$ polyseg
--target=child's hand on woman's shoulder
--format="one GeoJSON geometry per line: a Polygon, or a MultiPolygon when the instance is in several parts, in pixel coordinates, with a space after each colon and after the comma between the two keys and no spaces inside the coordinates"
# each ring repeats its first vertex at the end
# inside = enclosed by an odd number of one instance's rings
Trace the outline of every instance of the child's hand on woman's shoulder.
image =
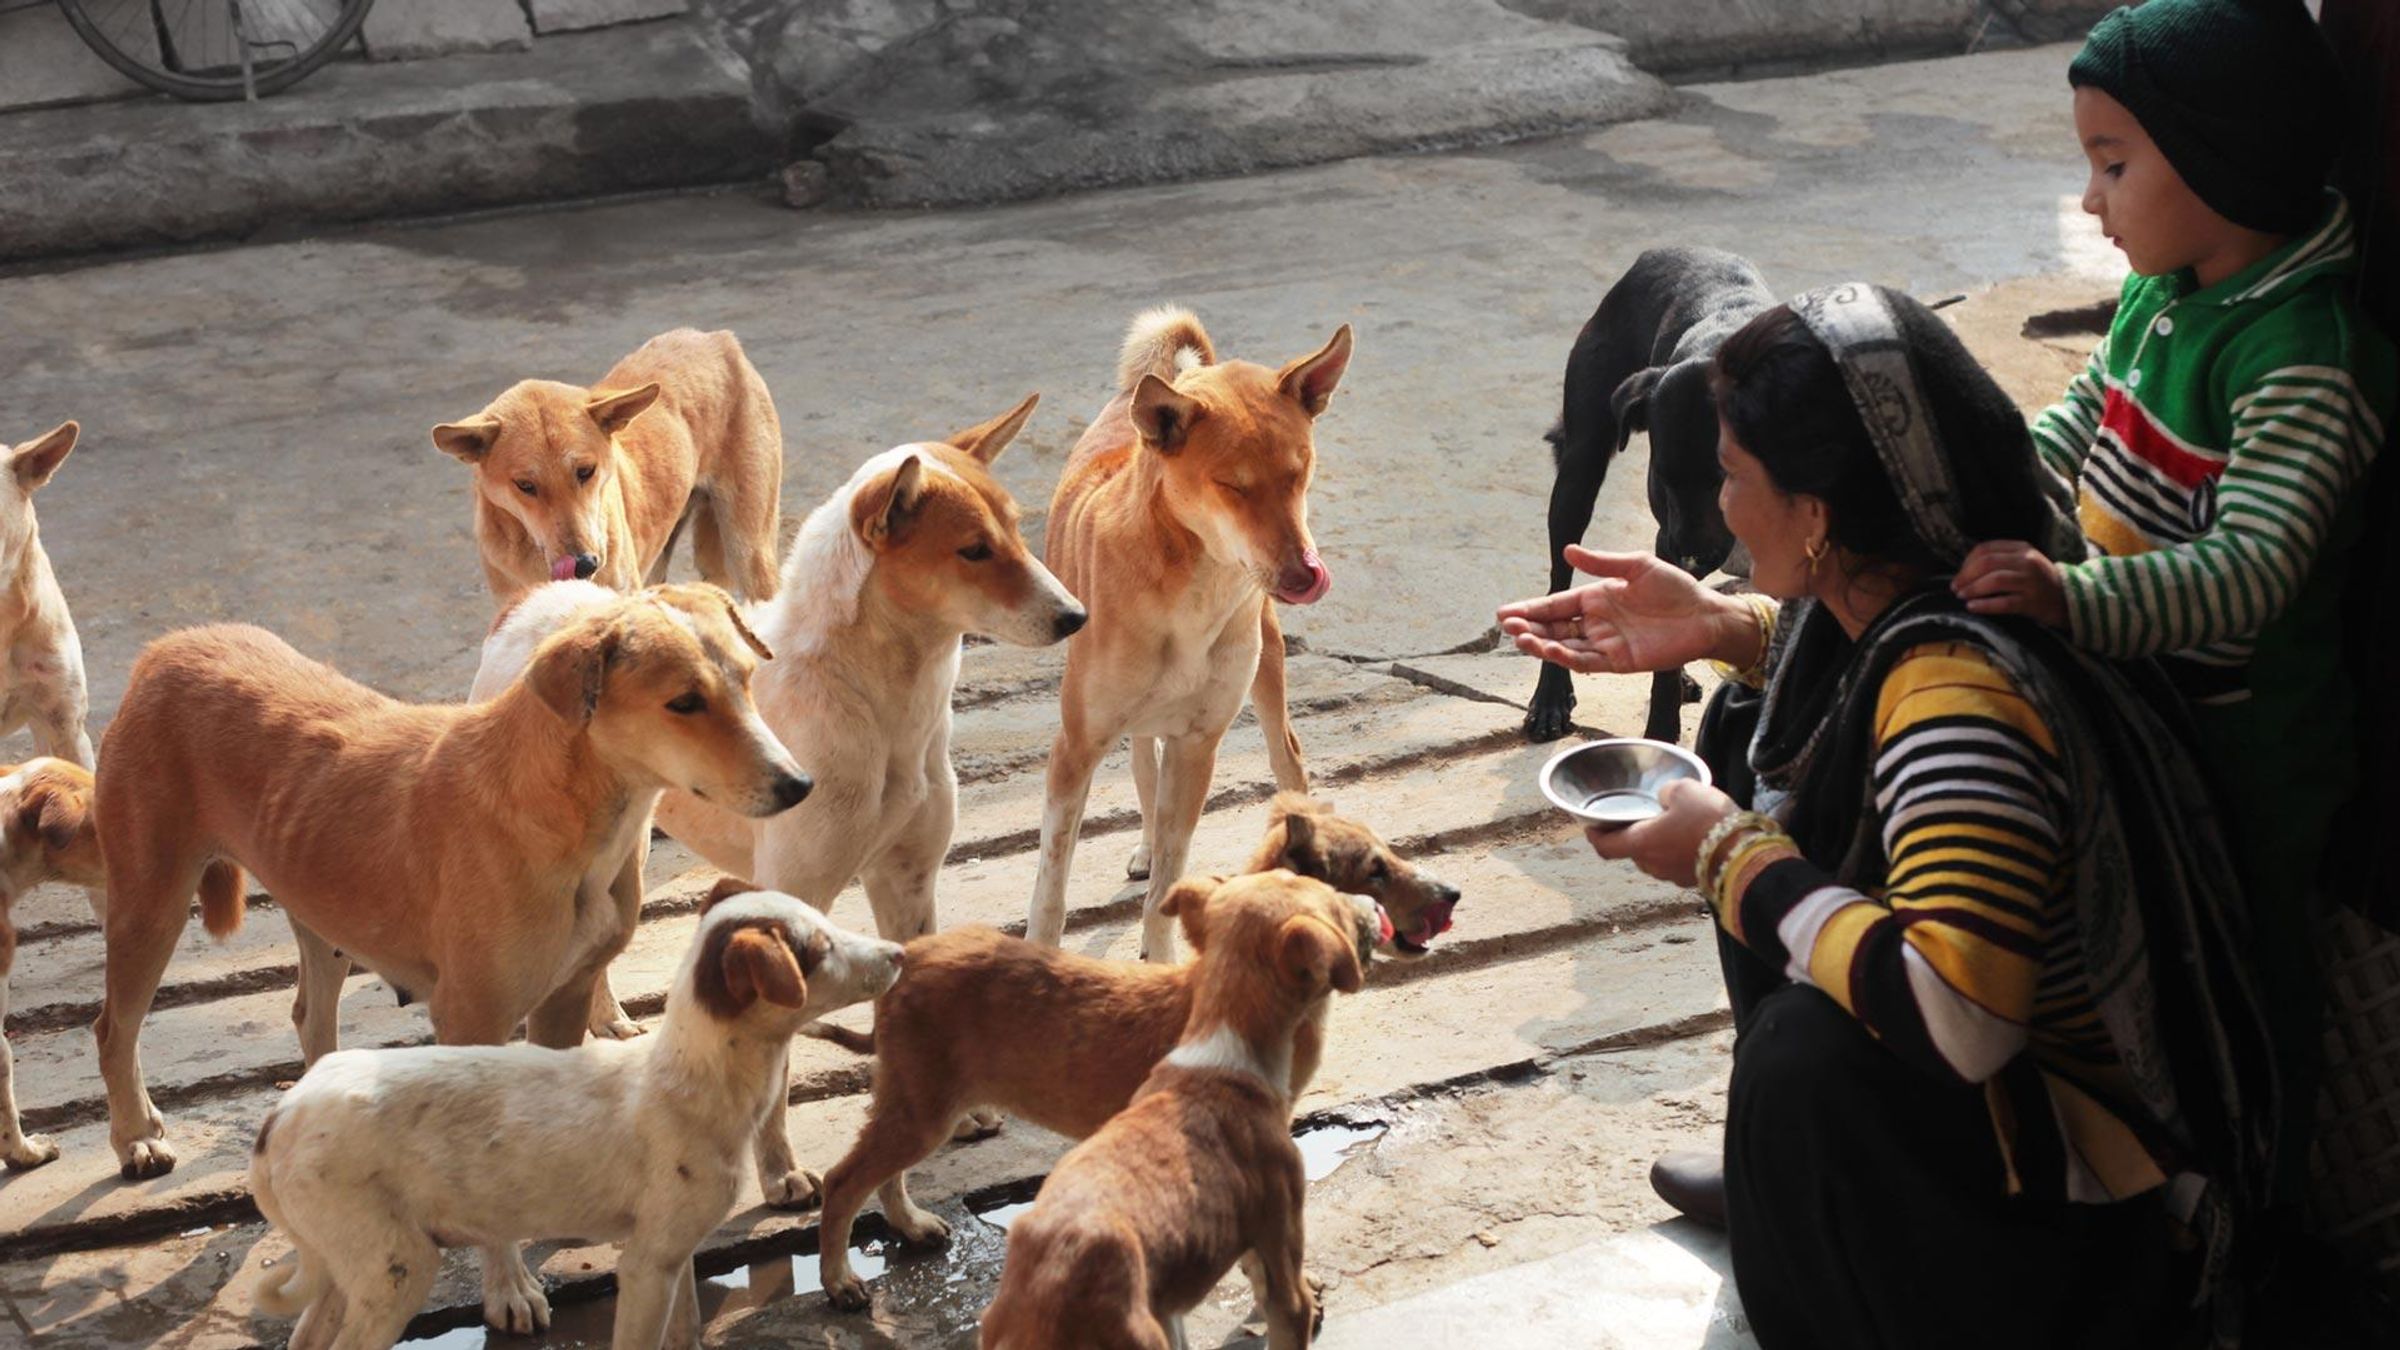
{"type": "Polygon", "coordinates": [[[1952,580],[1953,592],[1973,614],[2025,615],[2057,630],[2069,627],[2065,596],[2058,565],[2028,543],[2010,540],[1981,542],[1969,554],[1952,580]]]}

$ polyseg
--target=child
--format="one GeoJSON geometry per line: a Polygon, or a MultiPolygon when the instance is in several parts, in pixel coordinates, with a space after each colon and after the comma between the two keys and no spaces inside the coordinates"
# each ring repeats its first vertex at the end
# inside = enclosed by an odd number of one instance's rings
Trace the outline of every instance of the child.
{"type": "Polygon", "coordinates": [[[2320,991],[2315,965],[2316,887],[2334,813],[2356,787],[2352,691],[2341,670],[2336,600],[2360,523],[2354,500],[2393,414],[2395,353],[2354,306],[2356,253],[2348,205],[2324,185],[2342,132],[2341,75],[2300,0],[2154,0],[2104,17],[2070,67],[2076,129],[2092,169],[2083,203],[2131,266],[2111,331],[2064,398],[2033,423],[2042,457],[2077,486],[2081,522],[2096,557],[2060,566],[2024,543],[1986,543],[1971,554],[1952,584],[1975,612],[2028,614],[2109,657],[2161,656],[2191,704],[2251,911],[2260,978],[2285,1095],[2275,1197],[2295,1201],[2305,1177],[2307,1123],[2313,1117],[2320,991]]]}

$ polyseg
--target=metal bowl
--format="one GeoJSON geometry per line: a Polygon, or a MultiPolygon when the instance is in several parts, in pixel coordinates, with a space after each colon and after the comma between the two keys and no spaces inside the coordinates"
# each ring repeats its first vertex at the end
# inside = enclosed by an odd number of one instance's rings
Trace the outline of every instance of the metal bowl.
{"type": "Polygon", "coordinates": [[[1685,779],[1708,785],[1713,779],[1704,761],[1677,745],[1641,738],[1623,738],[1584,743],[1559,752],[1546,763],[1539,778],[1542,791],[1552,803],[1588,826],[1606,830],[1619,829],[1663,813],[1658,794],[1667,783],[1685,779]]]}

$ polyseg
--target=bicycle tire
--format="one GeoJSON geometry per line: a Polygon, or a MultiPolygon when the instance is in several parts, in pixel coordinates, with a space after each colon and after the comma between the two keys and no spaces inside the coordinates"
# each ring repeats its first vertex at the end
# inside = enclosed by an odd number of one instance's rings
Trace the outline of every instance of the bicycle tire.
{"type": "MultiPolygon", "coordinates": [[[[238,71],[223,75],[196,76],[163,68],[163,56],[157,65],[123,49],[100,21],[85,8],[92,0],[55,0],[64,18],[93,52],[126,77],[149,88],[187,101],[208,102],[244,99],[246,89],[238,71]]],[[[323,66],[355,39],[374,0],[341,0],[341,8],[330,26],[312,43],[293,58],[254,69],[252,84],[261,98],[283,91],[323,66]]]]}

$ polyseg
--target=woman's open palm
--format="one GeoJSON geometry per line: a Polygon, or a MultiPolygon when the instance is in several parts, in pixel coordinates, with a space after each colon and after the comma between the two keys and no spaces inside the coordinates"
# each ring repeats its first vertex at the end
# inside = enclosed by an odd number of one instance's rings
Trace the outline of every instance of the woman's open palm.
{"type": "Polygon", "coordinates": [[[1647,553],[1600,553],[1569,545],[1564,556],[1575,569],[1599,579],[1583,586],[1505,605],[1497,612],[1503,629],[1525,653],[1585,673],[1627,673],[1675,669],[1694,661],[1718,656],[1725,615],[1722,601],[1685,572],[1647,553]]]}

